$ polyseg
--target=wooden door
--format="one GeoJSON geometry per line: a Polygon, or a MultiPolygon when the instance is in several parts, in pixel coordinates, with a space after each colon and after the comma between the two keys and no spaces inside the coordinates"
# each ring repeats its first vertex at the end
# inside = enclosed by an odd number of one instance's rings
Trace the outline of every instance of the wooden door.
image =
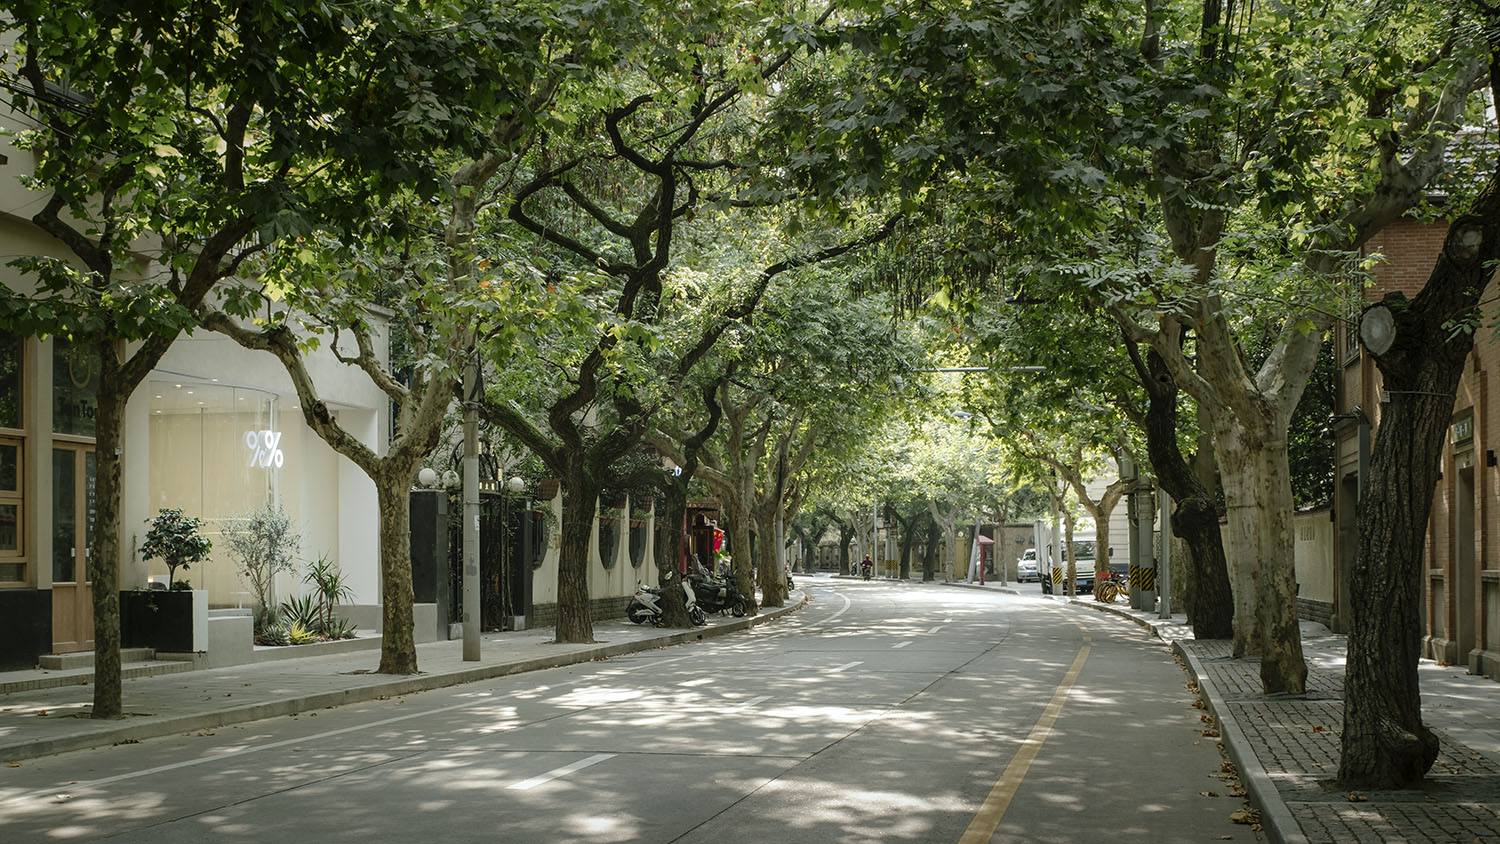
{"type": "Polygon", "coordinates": [[[53,540],[52,559],[53,581],[53,652],[64,653],[93,649],[93,615],[89,549],[94,511],[95,454],[92,444],[57,443],[53,450],[53,540]]]}

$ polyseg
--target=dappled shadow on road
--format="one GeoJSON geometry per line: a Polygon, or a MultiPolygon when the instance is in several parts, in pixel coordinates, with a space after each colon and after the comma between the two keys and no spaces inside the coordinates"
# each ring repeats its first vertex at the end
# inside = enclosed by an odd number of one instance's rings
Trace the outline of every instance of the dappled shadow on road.
{"type": "MultiPolygon", "coordinates": [[[[413,696],[401,716],[372,704],[368,726],[317,733],[305,720],[291,723],[306,734],[273,751],[233,753],[194,768],[190,787],[166,786],[168,771],[119,783],[80,783],[78,793],[37,794],[1,805],[7,840],[81,840],[109,835],[156,844],[184,841],[366,840],[676,842],[683,844],[956,841],[1025,743],[1045,740],[994,840],[1173,844],[1237,832],[1222,819],[1237,803],[1200,811],[1201,792],[1218,789],[1215,753],[1200,754],[1202,768],[1185,769],[1183,749],[1212,745],[1177,669],[1145,671],[1142,661],[1169,662],[1159,647],[1111,634],[1089,618],[1093,650],[1050,735],[1033,732],[1084,638],[1066,609],[1032,601],[1020,618],[1019,599],[954,589],[935,604],[931,592],[860,585],[862,605],[881,611],[817,624],[806,617],[728,641],[470,686],[450,696],[413,696]]],[[[0,802],[21,796],[0,781],[0,802]]]]}

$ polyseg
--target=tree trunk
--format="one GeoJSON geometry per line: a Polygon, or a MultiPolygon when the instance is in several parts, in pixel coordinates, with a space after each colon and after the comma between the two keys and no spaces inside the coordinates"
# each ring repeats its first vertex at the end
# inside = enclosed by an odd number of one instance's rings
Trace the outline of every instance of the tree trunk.
{"type": "MultiPolygon", "coordinates": [[[[664,586],[676,583],[679,576],[678,562],[681,558],[687,495],[686,475],[681,479],[669,478],[665,486],[665,493],[658,501],[657,516],[664,528],[657,533],[667,540],[655,548],[655,560],[658,572],[658,583],[664,586]]],[[[693,627],[686,608],[686,599],[681,589],[663,589],[660,602],[662,613],[662,627],[685,629],[693,627]]]]}
{"type": "Polygon", "coordinates": [[[586,472],[575,469],[564,478],[557,592],[557,618],[555,630],[555,642],[564,644],[593,643],[589,575],[591,542],[600,487],[586,472]]]}
{"type": "Polygon", "coordinates": [[[933,582],[935,579],[938,550],[942,536],[942,526],[934,519],[928,519],[923,560],[923,582],[933,582]]]}
{"type": "MultiPolygon", "coordinates": [[[[1348,640],[1340,781],[1353,788],[1403,788],[1422,779],[1437,757],[1438,739],[1422,722],[1417,666],[1420,653],[1423,547],[1438,468],[1453,399],[1412,395],[1391,403],[1383,415],[1371,455],[1370,476],[1358,513],[1359,553],[1351,576],[1351,623],[1348,640]]],[[[1391,391],[1453,392],[1462,358],[1449,379],[1425,366],[1421,377],[1385,380],[1391,391]]]]}
{"type": "Polygon", "coordinates": [[[1182,455],[1177,438],[1177,387],[1159,354],[1149,349],[1145,369],[1137,367],[1150,395],[1145,428],[1149,457],[1159,482],[1174,501],[1172,533],[1187,543],[1190,553],[1187,613],[1196,639],[1227,639],[1233,637],[1234,599],[1231,590],[1216,502],[1182,455]]]}
{"type": "Polygon", "coordinates": [[[414,598],[411,558],[410,511],[410,494],[411,480],[416,468],[414,464],[375,477],[381,522],[379,531],[382,580],[382,631],[381,656],[377,672],[383,674],[411,675],[418,671],[415,647],[413,614],[414,598]]]}
{"type": "Polygon", "coordinates": [[[92,718],[113,719],[123,716],[119,584],[122,482],[119,450],[122,442],[125,404],[135,385],[120,383],[117,343],[111,339],[94,344],[93,352],[100,362],[100,388],[97,396],[95,466],[95,514],[87,567],[92,583],[95,663],[92,718]]]}
{"type": "Polygon", "coordinates": [[[758,614],[760,604],[756,596],[756,585],[753,573],[755,569],[750,537],[751,516],[748,505],[744,504],[739,496],[731,496],[725,503],[730,513],[730,546],[733,551],[733,570],[737,589],[747,602],[747,615],[758,614]]]}
{"type": "Polygon", "coordinates": [[[851,575],[850,543],[855,534],[853,526],[847,526],[840,522],[839,527],[840,534],[839,551],[839,572],[843,575],[851,575]]]}
{"type": "Polygon", "coordinates": [[[1458,382],[1473,344],[1473,332],[1453,329],[1453,325],[1472,318],[1500,255],[1500,172],[1496,171],[1470,213],[1451,224],[1437,263],[1424,288],[1408,305],[1401,293],[1388,293],[1383,302],[1397,329],[1392,347],[1375,356],[1392,401],[1384,407],[1372,448],[1369,479],[1358,509],[1359,550],[1350,585],[1352,608],[1347,659],[1340,781],[1351,786],[1371,788],[1405,787],[1420,781],[1437,757],[1438,739],[1422,722],[1417,666],[1420,652],[1422,583],[1426,531],[1458,382]]]}
{"type": "Polygon", "coordinates": [[[776,506],[772,505],[755,509],[754,518],[758,529],[756,546],[758,579],[761,592],[761,606],[770,607],[784,607],[787,593],[784,573],[778,563],[777,546],[775,539],[776,506]]]}
{"type": "Polygon", "coordinates": [[[1235,598],[1234,653],[1236,657],[1259,655],[1263,690],[1266,694],[1304,694],[1307,671],[1302,652],[1296,602],[1292,495],[1285,437],[1277,432],[1286,429],[1273,418],[1267,418],[1254,432],[1241,422],[1215,432],[1228,507],[1231,548],[1236,552],[1228,557],[1235,598]]]}

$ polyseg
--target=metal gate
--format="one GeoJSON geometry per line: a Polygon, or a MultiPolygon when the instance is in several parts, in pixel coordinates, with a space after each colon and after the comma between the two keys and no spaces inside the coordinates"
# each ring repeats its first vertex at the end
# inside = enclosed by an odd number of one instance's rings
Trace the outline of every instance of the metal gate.
{"type": "MultiPolygon", "coordinates": [[[[525,629],[531,614],[531,573],[537,560],[532,550],[544,546],[545,538],[537,536],[539,520],[533,516],[529,497],[496,492],[483,492],[480,496],[480,625],[486,631],[525,629]]],[[[449,618],[462,620],[463,545],[462,495],[454,492],[449,498],[449,618]]]]}

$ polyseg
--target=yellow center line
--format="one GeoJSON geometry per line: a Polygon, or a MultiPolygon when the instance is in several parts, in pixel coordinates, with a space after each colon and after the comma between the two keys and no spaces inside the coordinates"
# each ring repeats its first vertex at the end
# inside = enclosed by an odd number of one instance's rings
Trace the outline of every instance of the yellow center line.
{"type": "Polygon", "coordinates": [[[1085,636],[1083,645],[1034,726],[960,839],[958,844],[982,844],[989,841],[1001,822],[1025,775],[1057,721],[1067,697],[1079,674],[1091,650],[1090,637],[1085,636]]]}

